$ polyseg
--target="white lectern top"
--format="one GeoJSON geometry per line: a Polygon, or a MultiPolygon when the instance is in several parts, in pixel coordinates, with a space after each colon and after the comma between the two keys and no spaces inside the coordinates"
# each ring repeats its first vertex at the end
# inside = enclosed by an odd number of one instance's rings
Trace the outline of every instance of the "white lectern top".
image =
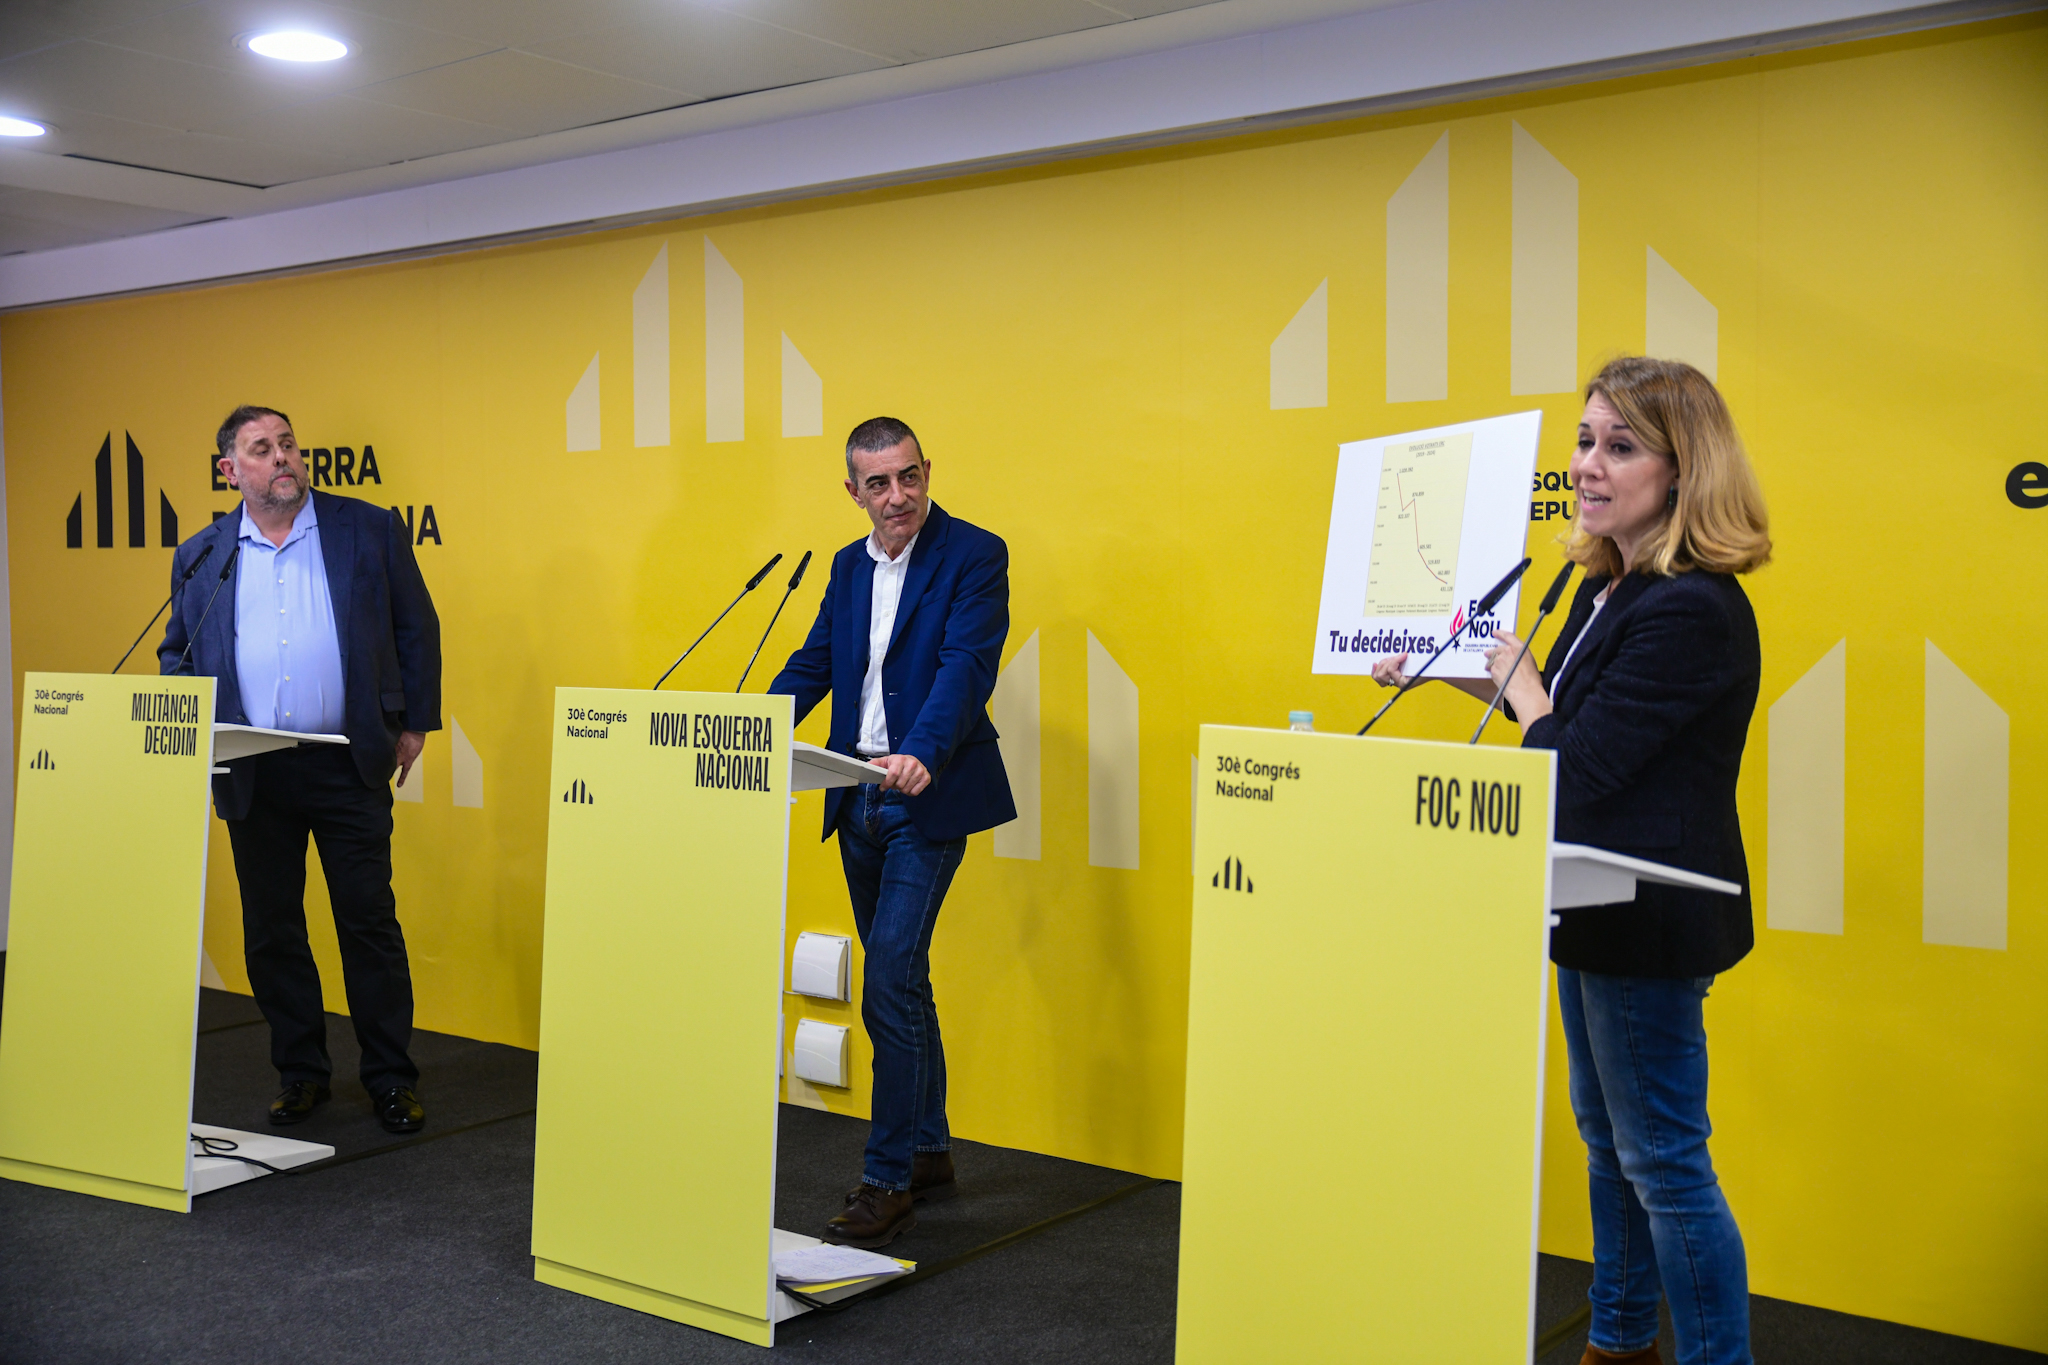
{"type": "Polygon", "coordinates": [[[349,744],[346,736],[338,734],[292,732],[276,729],[215,722],[213,729],[213,760],[215,764],[300,744],[349,744]]]}
{"type": "Polygon", "coordinates": [[[875,764],[797,740],[792,746],[793,767],[790,788],[792,792],[866,784],[879,784],[887,777],[886,770],[875,764]]]}
{"type": "Polygon", "coordinates": [[[1732,895],[1741,894],[1741,885],[1584,845],[1565,843],[1552,843],[1552,910],[1633,901],[1639,880],[1732,895]]]}

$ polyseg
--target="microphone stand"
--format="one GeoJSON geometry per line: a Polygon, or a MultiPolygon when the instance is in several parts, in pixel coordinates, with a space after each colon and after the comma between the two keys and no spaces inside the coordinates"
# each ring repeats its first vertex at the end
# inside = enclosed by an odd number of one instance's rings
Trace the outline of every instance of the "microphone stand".
{"type": "Polygon", "coordinates": [[[111,672],[117,674],[157,621],[210,556],[214,547],[210,544],[178,581],[170,595],[156,611],[111,672]]]}
{"type": "Polygon", "coordinates": [[[220,592],[230,577],[241,548],[238,542],[224,564],[215,587],[199,620],[192,633],[173,673],[181,673],[189,659],[201,631],[220,592]]]}
{"type": "Polygon", "coordinates": [[[749,660],[735,689],[736,694],[741,691],[754,663],[765,644],[789,598],[798,587],[812,558],[812,552],[807,550],[788,584],[784,598],[780,601],[770,622],[749,660]]]}
{"type": "Polygon", "coordinates": [[[660,677],[651,690],[658,690],[662,684],[702,641],[748,593],[753,590],[782,557],[779,552],[750,579],[734,599],[660,677]]]}
{"type": "Polygon", "coordinates": [[[1505,675],[1469,743],[1476,745],[1490,719],[1503,700],[1506,686],[1528,653],[1544,621],[1555,609],[1576,566],[1574,562],[1569,560],[1540,603],[1538,614],[1513,663],[1505,675]]]}
{"type": "Polygon", "coordinates": [[[1367,734],[1392,705],[1422,680],[1429,667],[1467,631],[1477,619],[1487,614],[1519,579],[1533,561],[1525,557],[1482,598],[1472,616],[1460,629],[1454,632],[1396,692],[1357,733],[1361,737],[1367,734]]]}

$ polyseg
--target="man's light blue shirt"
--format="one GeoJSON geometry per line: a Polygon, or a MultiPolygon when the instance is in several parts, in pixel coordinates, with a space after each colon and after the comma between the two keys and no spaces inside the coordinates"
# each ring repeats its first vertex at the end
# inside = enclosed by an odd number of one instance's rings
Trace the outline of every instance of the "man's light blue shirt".
{"type": "Polygon", "coordinates": [[[344,724],[344,678],[333,608],[313,498],[309,494],[282,546],[274,545],[258,530],[245,505],[240,513],[238,578],[236,602],[236,666],[244,711],[250,725],[307,733],[340,733],[344,724]]]}

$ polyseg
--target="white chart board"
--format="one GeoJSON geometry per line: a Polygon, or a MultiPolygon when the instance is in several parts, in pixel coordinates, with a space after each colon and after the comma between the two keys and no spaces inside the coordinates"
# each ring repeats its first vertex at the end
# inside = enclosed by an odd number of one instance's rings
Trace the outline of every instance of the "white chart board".
{"type": "MultiPolygon", "coordinates": [[[[1471,617],[1479,598],[1523,557],[1542,413],[1531,411],[1344,444],[1340,447],[1312,666],[1314,673],[1367,674],[1380,658],[1402,653],[1425,657],[1471,617]]],[[[1432,668],[1432,676],[1485,677],[1483,654],[1494,628],[1513,629],[1520,585],[1432,668]]]]}

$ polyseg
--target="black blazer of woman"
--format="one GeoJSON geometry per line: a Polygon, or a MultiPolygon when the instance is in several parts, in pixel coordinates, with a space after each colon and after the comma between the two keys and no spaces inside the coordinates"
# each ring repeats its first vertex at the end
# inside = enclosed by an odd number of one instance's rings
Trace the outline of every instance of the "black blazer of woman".
{"type": "Polygon", "coordinates": [[[1592,602],[1610,580],[1596,576],[1583,581],[1542,676],[1547,690],[1562,668],[1551,713],[1529,726],[1523,746],[1557,751],[1556,837],[1715,876],[1744,887],[1739,897],[1640,882],[1633,902],[1562,910],[1552,937],[1552,959],[1561,966],[1604,974],[1695,978],[1725,971],[1754,945],[1748,870],[1736,805],[1737,778],[1760,682],[1760,644],[1753,609],[1733,575],[1694,571],[1670,576],[1632,574],[1619,581],[1596,618],[1592,602]]]}

